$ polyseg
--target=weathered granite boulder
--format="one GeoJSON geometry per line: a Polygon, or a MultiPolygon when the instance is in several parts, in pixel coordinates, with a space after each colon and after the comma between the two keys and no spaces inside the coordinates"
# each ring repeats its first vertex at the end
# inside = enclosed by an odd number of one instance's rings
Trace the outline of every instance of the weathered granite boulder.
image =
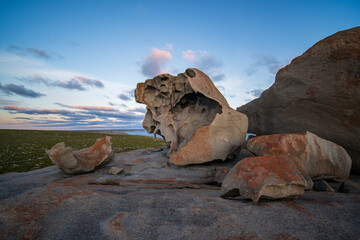
{"type": "Polygon", "coordinates": [[[291,64],[279,70],[276,76],[275,83],[258,98],[236,109],[249,117],[249,132],[259,135],[264,135],[282,133],[292,133],[310,131],[317,135],[340,145],[346,149],[353,161],[353,171],[360,173],[360,84],[360,27],[339,32],[320,41],[300,56],[292,60],[291,64]]]}
{"type": "Polygon", "coordinates": [[[223,197],[236,196],[240,195],[246,198],[250,198],[255,202],[259,201],[260,197],[273,199],[290,197],[301,196],[304,192],[307,183],[305,179],[294,163],[281,157],[265,156],[260,157],[252,157],[244,159],[236,164],[230,171],[222,182],[221,190],[223,197]]]}
{"type": "Polygon", "coordinates": [[[308,176],[314,180],[321,179],[332,179],[338,181],[345,181],[349,176],[351,165],[351,158],[342,147],[334,143],[321,138],[309,132],[304,133],[290,134],[283,134],[265,135],[252,138],[247,142],[247,149],[258,156],[276,156],[283,157],[293,162],[304,175],[308,176]]]}
{"type": "Polygon", "coordinates": [[[112,145],[110,135],[102,138],[97,139],[95,144],[90,147],[77,151],[73,151],[71,147],[66,147],[64,142],[58,143],[51,148],[52,149],[46,151],[52,162],[61,170],[68,174],[73,174],[84,173],[92,171],[97,167],[107,164],[113,160],[114,154],[114,149],[112,145]]]}
{"type": "Polygon", "coordinates": [[[147,112],[143,122],[143,126],[148,132],[161,135],[170,148],[168,154],[171,162],[178,165],[195,164],[207,162],[218,159],[224,160],[233,154],[238,152],[245,140],[248,124],[246,115],[238,112],[230,108],[226,100],[214,85],[208,76],[199,70],[194,68],[188,68],[186,72],[174,76],[167,74],[163,74],[147,80],[143,83],[138,83],[135,93],[136,101],[147,105],[147,112]]]}

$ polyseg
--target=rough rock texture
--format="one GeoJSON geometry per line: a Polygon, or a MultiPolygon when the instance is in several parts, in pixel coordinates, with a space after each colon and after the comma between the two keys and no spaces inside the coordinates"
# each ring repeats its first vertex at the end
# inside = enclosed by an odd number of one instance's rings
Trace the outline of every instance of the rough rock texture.
{"type": "Polygon", "coordinates": [[[123,172],[124,168],[115,167],[111,167],[109,170],[109,173],[113,175],[116,175],[122,172],[123,172]]]}
{"type": "Polygon", "coordinates": [[[248,140],[247,145],[248,150],[259,156],[279,156],[294,162],[300,171],[307,176],[314,180],[321,179],[332,179],[338,181],[343,181],[347,179],[349,175],[351,167],[351,158],[342,147],[332,142],[323,139],[309,132],[304,133],[290,134],[279,134],[258,136],[248,140]]]}
{"type": "Polygon", "coordinates": [[[248,124],[246,115],[238,112],[230,108],[226,100],[214,85],[208,76],[197,69],[192,68],[181,74],[174,76],[167,74],[163,74],[147,80],[143,83],[138,83],[135,93],[136,101],[147,105],[147,112],[143,122],[143,126],[148,132],[161,135],[170,148],[168,154],[171,162],[178,165],[197,164],[207,162],[218,159],[225,160],[233,154],[238,152],[245,140],[248,124]]]}
{"type": "Polygon", "coordinates": [[[212,184],[218,167],[232,168],[236,164],[235,160],[213,162],[202,165],[178,166],[170,163],[166,168],[160,167],[168,163],[167,150],[154,152],[153,148],[115,155],[115,161],[94,172],[82,175],[67,175],[54,166],[23,173],[11,173],[0,175],[0,239],[77,239],[132,239],[197,239],[201,240],[230,239],[316,239],[320,240],[337,239],[357,239],[359,235],[360,215],[359,203],[360,195],[351,194],[316,192],[308,192],[294,200],[267,201],[262,199],[257,203],[239,197],[231,200],[220,198],[220,187],[212,184]],[[125,173],[118,175],[109,175],[108,171],[113,166],[125,167],[125,173]]]}
{"type": "Polygon", "coordinates": [[[275,83],[258,98],[247,104],[236,109],[249,117],[249,132],[261,135],[284,133],[292,133],[309,131],[323,138],[339,144],[347,150],[353,161],[353,171],[360,173],[360,95],[360,27],[356,27],[348,30],[339,32],[318,42],[302,55],[292,60],[291,64],[279,70],[276,76],[275,83]]]}
{"type": "Polygon", "coordinates": [[[114,149],[112,145],[110,135],[102,138],[97,139],[95,144],[90,147],[76,151],[73,151],[71,147],[66,147],[64,142],[58,143],[51,148],[52,149],[46,151],[52,162],[60,169],[66,173],[71,174],[85,173],[92,171],[97,167],[107,164],[113,160],[114,154],[114,149]]]}
{"type": "Polygon", "coordinates": [[[238,163],[235,167],[233,167],[223,181],[221,190],[223,197],[240,195],[246,198],[250,198],[255,202],[259,201],[260,197],[275,199],[280,198],[293,197],[302,195],[307,184],[305,179],[294,163],[281,157],[264,156],[262,157],[253,157],[244,159],[238,163]]]}

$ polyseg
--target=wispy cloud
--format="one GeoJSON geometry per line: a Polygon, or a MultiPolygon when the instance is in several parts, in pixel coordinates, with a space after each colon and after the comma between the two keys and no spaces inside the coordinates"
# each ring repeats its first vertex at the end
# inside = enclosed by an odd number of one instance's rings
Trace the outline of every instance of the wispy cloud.
{"type": "Polygon", "coordinates": [[[278,71],[280,69],[286,65],[286,64],[283,63],[274,56],[272,55],[264,55],[260,56],[256,56],[256,61],[252,64],[246,69],[246,74],[250,76],[251,75],[258,71],[259,68],[262,67],[266,67],[266,68],[270,73],[275,75],[278,71]]]}
{"type": "Polygon", "coordinates": [[[82,76],[77,76],[73,78],[77,80],[78,80],[83,83],[90,86],[100,88],[104,88],[104,84],[99,80],[87,78],[82,76]]]}
{"type": "Polygon", "coordinates": [[[28,55],[38,58],[49,60],[56,60],[63,59],[63,57],[59,54],[55,52],[48,52],[44,50],[31,47],[25,48],[20,47],[15,45],[11,45],[6,49],[10,52],[21,56],[28,55]]]}
{"type": "Polygon", "coordinates": [[[34,76],[20,77],[16,78],[24,82],[30,83],[43,84],[47,86],[53,86],[67,89],[72,90],[84,91],[87,90],[84,86],[85,85],[91,86],[92,87],[103,88],[104,84],[99,80],[92,79],[81,76],[76,76],[73,78],[69,80],[62,81],[58,80],[54,80],[47,78],[43,77],[40,75],[32,75],[34,76]]]}
{"type": "Polygon", "coordinates": [[[130,101],[131,99],[127,94],[123,93],[122,93],[118,95],[118,99],[119,98],[122,100],[126,101],[130,101]]]}
{"type": "Polygon", "coordinates": [[[262,89],[254,89],[252,90],[246,91],[246,93],[251,95],[255,97],[260,97],[262,93],[264,90],[262,89]]]}
{"type": "Polygon", "coordinates": [[[11,95],[16,94],[25,97],[33,98],[37,98],[42,96],[46,96],[47,95],[37,92],[36,92],[30,89],[25,88],[23,85],[8,84],[2,85],[0,82],[0,90],[4,93],[8,95],[11,95]]]}
{"type": "Polygon", "coordinates": [[[11,105],[19,105],[20,103],[19,101],[6,99],[0,98],[0,106],[11,105]]]}
{"type": "Polygon", "coordinates": [[[201,50],[197,51],[191,50],[187,50],[182,52],[182,57],[186,60],[190,62],[193,66],[199,69],[209,75],[213,81],[219,81],[224,80],[225,76],[220,70],[222,66],[222,63],[216,58],[208,52],[206,51],[201,50]]]}
{"type": "Polygon", "coordinates": [[[57,105],[68,108],[83,110],[89,110],[94,111],[92,110],[101,111],[118,111],[115,108],[106,106],[73,106],[67,105],[60,103],[56,102],[58,103],[54,103],[57,105]]]}
{"type": "Polygon", "coordinates": [[[153,77],[159,74],[167,72],[164,68],[165,66],[172,58],[171,52],[170,52],[173,48],[171,44],[166,45],[166,50],[161,50],[157,48],[152,48],[150,53],[144,60],[141,64],[141,72],[144,76],[149,77],[153,77]]]}
{"type": "MultiPolygon", "coordinates": [[[[107,120],[111,118],[119,120],[134,121],[139,121],[144,118],[144,114],[136,114],[140,111],[131,110],[133,111],[120,111],[115,109],[111,110],[104,107],[79,106],[68,106],[71,108],[76,108],[82,111],[74,111],[55,109],[40,109],[28,108],[10,105],[11,106],[6,106],[2,108],[2,109],[7,111],[12,114],[16,114],[21,113],[31,115],[55,115],[59,117],[64,120],[72,120],[90,119],[95,118],[99,120],[107,120]]],[[[67,106],[63,104],[59,103],[58,105],[67,106]]]]}

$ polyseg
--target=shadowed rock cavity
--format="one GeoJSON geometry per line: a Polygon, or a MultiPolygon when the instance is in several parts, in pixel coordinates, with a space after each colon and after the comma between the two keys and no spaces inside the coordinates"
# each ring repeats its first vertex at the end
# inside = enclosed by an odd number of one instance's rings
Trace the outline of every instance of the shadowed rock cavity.
{"type": "Polygon", "coordinates": [[[114,149],[111,140],[110,136],[105,137],[97,139],[95,144],[90,147],[76,151],[75,151],[70,147],[66,147],[64,142],[58,143],[49,150],[45,150],[51,160],[59,169],[68,174],[75,174],[84,173],[92,171],[97,167],[105,165],[113,161],[114,153],[114,149]]]}
{"type": "Polygon", "coordinates": [[[237,151],[245,140],[247,129],[247,116],[230,108],[226,100],[214,85],[208,76],[197,69],[187,69],[185,73],[174,76],[167,74],[158,75],[155,78],[146,80],[145,83],[138,83],[135,93],[136,101],[147,105],[147,112],[142,126],[150,133],[161,135],[169,147],[168,155],[171,162],[180,165],[208,162],[217,159],[225,160],[228,156],[237,151]]]}

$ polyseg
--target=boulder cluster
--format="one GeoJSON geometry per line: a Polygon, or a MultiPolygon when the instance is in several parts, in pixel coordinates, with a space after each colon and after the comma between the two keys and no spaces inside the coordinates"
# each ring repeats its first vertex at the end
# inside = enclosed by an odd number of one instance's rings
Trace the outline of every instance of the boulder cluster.
{"type": "MultiPolygon", "coordinates": [[[[226,197],[242,196],[257,202],[261,197],[274,199],[301,196],[305,190],[338,191],[345,187],[341,184],[348,179],[351,169],[359,174],[360,138],[360,27],[335,34],[319,42],[278,72],[275,83],[258,98],[236,110],[231,108],[224,97],[206,74],[196,68],[190,68],[176,76],[162,74],[138,84],[135,93],[136,102],[146,104],[147,111],[142,125],[148,132],[161,136],[167,145],[170,163],[177,165],[201,164],[217,160],[237,159],[238,163],[231,169],[219,168],[215,175],[216,182],[221,184],[221,196],[226,197]],[[244,157],[239,154],[242,148],[246,148],[250,157],[244,157]],[[247,132],[258,135],[246,141],[247,132]]],[[[53,162],[63,171],[69,174],[83,173],[110,162],[115,154],[109,136],[98,140],[92,147],[78,151],[74,151],[61,142],[47,152],[53,162]]],[[[124,168],[111,168],[110,174],[119,174],[124,168]]]]}
{"type": "Polygon", "coordinates": [[[292,63],[278,72],[274,85],[264,92],[261,97],[237,109],[239,113],[230,108],[225,99],[206,74],[197,69],[192,68],[177,76],[162,74],[137,85],[135,92],[136,101],[146,104],[147,110],[143,125],[148,132],[162,136],[169,147],[170,162],[177,165],[198,164],[220,159],[224,160],[236,156],[244,144],[249,124],[249,132],[259,135],[247,141],[246,148],[256,156],[243,159],[231,169],[222,182],[222,193],[223,197],[240,195],[256,202],[260,197],[271,198],[279,198],[299,196],[305,191],[322,184],[335,191],[326,181],[341,183],[349,177],[352,164],[351,156],[356,159],[353,170],[358,172],[360,121],[360,43],[360,27],[333,34],[316,44],[301,56],[294,59],[292,63]]]}

